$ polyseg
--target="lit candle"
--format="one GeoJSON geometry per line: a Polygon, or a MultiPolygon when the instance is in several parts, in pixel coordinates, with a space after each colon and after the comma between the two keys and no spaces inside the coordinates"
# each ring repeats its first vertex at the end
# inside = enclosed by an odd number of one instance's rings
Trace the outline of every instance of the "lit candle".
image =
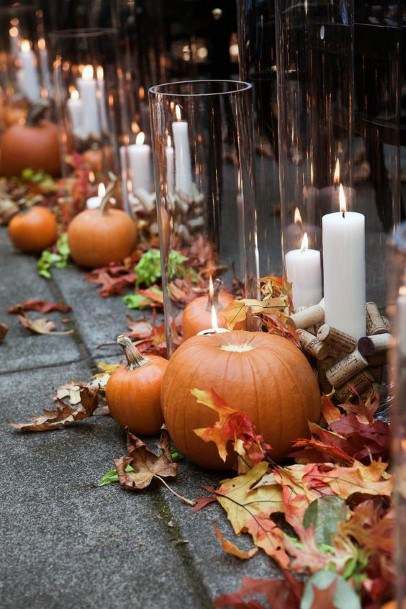
{"type": "Polygon", "coordinates": [[[103,183],[100,183],[98,187],[98,196],[94,196],[89,198],[86,203],[87,210],[88,209],[96,209],[100,207],[101,203],[106,191],[105,187],[103,183]]]}
{"type": "Polygon", "coordinates": [[[286,271],[288,281],[292,283],[293,304],[296,311],[300,307],[309,307],[318,303],[322,297],[322,282],[320,252],[316,250],[308,248],[308,238],[307,233],[304,233],[300,249],[293,250],[288,252],[285,257],[286,271]]]}
{"type": "Polygon", "coordinates": [[[344,190],[341,184],[339,188],[340,211],[323,215],[322,222],[323,254],[325,323],[344,332],[357,339],[366,335],[366,291],[365,268],[365,218],[363,214],[347,211],[344,190]]]}
{"type": "Polygon", "coordinates": [[[21,50],[19,54],[19,58],[21,63],[21,68],[22,74],[19,78],[19,84],[22,85],[23,92],[30,101],[37,101],[40,97],[40,87],[35,56],[31,48],[31,44],[27,39],[21,42],[21,50]]]}
{"type": "Polygon", "coordinates": [[[102,132],[107,133],[108,131],[108,124],[106,108],[105,84],[104,77],[104,71],[102,66],[98,66],[96,70],[97,83],[98,89],[98,98],[100,113],[101,126],[102,132]]]}
{"type": "Polygon", "coordinates": [[[92,65],[86,65],[83,69],[81,78],[76,79],[83,106],[83,122],[82,126],[83,132],[83,137],[86,138],[91,135],[97,138],[100,136],[100,130],[98,114],[96,91],[96,82],[93,76],[94,72],[92,65]]]}
{"type": "Polygon", "coordinates": [[[218,325],[217,314],[216,307],[214,301],[214,288],[212,278],[210,275],[209,284],[209,301],[211,304],[211,328],[205,329],[197,333],[197,336],[203,336],[229,332],[228,328],[220,327],[218,325]]]}
{"type": "Polygon", "coordinates": [[[11,53],[14,57],[18,57],[20,49],[19,42],[19,31],[17,27],[16,26],[12,26],[9,30],[10,41],[10,45],[11,53]]]}
{"type": "Polygon", "coordinates": [[[52,91],[51,90],[51,84],[49,68],[48,56],[45,39],[42,38],[38,40],[38,45],[40,62],[40,66],[43,85],[48,92],[52,91]]]}
{"type": "Polygon", "coordinates": [[[131,173],[133,189],[135,195],[137,190],[142,189],[149,193],[152,189],[151,168],[151,151],[150,146],[144,143],[145,137],[144,133],[141,132],[137,135],[135,144],[128,146],[128,156],[131,173]]]}
{"type": "Polygon", "coordinates": [[[70,120],[72,125],[72,130],[74,134],[79,136],[81,135],[83,118],[83,105],[82,101],[79,97],[79,92],[73,88],[70,93],[70,97],[67,101],[67,107],[69,115],[70,120]]]}
{"type": "Polygon", "coordinates": [[[168,196],[172,196],[174,193],[174,149],[171,144],[171,138],[168,134],[167,140],[166,153],[166,159],[167,167],[166,171],[167,179],[167,192],[168,196]]]}
{"type": "Polygon", "coordinates": [[[296,249],[300,248],[304,233],[307,233],[309,241],[311,241],[312,245],[321,248],[321,228],[307,222],[303,222],[302,219],[299,208],[295,207],[293,223],[291,223],[287,226],[285,240],[286,238],[286,249],[296,249]]]}
{"type": "Polygon", "coordinates": [[[180,108],[177,104],[175,110],[177,120],[173,122],[172,127],[175,149],[175,176],[176,190],[185,194],[190,197],[192,196],[192,175],[191,156],[189,140],[189,130],[188,123],[181,119],[181,112],[180,108]]]}

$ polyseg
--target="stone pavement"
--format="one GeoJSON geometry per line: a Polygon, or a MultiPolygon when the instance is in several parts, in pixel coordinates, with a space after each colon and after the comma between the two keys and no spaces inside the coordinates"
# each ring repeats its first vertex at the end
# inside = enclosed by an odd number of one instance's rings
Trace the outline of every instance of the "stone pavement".
{"type": "MultiPolygon", "coordinates": [[[[54,273],[51,282],[37,276],[35,258],[15,253],[4,229],[0,229],[0,321],[9,323],[10,329],[0,349],[1,472],[0,609],[207,609],[220,593],[235,591],[244,576],[265,577],[275,573],[273,563],[263,554],[244,563],[224,553],[212,529],[213,520],[227,537],[234,538],[221,507],[214,504],[195,514],[159,485],[138,493],[123,492],[118,484],[97,488],[96,482],[112,465],[112,459],[125,455],[125,435],[110,417],[95,417],[61,431],[19,435],[6,424],[7,420],[24,421],[50,404],[54,389],[71,380],[89,380],[97,361],[117,361],[121,355],[112,341],[126,328],[125,317],[127,309],[119,297],[102,300],[97,294],[97,287],[84,281],[84,273],[72,267],[54,273]],[[42,299],[68,303],[72,306],[73,336],[34,336],[20,326],[16,317],[5,313],[8,306],[27,299],[42,299]],[[102,348],[96,348],[103,343],[112,343],[102,348]]],[[[200,485],[214,483],[220,479],[217,474],[199,469],[183,460],[174,488],[183,495],[192,499],[203,495],[200,485]]],[[[249,541],[237,540],[240,547],[249,548],[249,541]]],[[[60,321],[61,315],[52,313],[46,316],[60,321]]]]}

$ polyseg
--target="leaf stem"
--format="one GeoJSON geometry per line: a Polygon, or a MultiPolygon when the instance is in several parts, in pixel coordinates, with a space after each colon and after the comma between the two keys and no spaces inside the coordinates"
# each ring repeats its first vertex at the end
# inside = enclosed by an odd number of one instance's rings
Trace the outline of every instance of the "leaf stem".
{"type": "Polygon", "coordinates": [[[164,485],[172,494],[185,503],[191,506],[195,506],[196,505],[196,501],[195,500],[191,500],[184,497],[179,494],[167,484],[165,480],[160,476],[156,474],[154,474],[155,477],[161,481],[164,485]]]}

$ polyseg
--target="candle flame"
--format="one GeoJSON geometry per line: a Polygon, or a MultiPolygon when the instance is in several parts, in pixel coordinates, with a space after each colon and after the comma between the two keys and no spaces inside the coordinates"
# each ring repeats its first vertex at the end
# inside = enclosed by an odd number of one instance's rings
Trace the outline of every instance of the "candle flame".
{"type": "Polygon", "coordinates": [[[74,88],[71,91],[70,95],[71,99],[76,100],[80,99],[79,98],[79,91],[74,88]]]}
{"type": "Polygon", "coordinates": [[[103,81],[104,77],[104,70],[102,66],[97,66],[96,71],[96,75],[98,83],[99,82],[103,81]]]}
{"type": "Polygon", "coordinates": [[[94,71],[93,66],[89,64],[83,67],[82,76],[83,79],[85,80],[89,80],[93,79],[94,71]]]}
{"type": "Polygon", "coordinates": [[[399,291],[399,296],[406,296],[406,287],[405,285],[401,285],[403,286],[400,286],[399,291]]]}
{"type": "Polygon", "coordinates": [[[140,100],[144,100],[145,98],[145,90],[143,86],[140,86],[139,89],[139,96],[140,100]]]}
{"type": "Polygon", "coordinates": [[[9,33],[10,37],[14,38],[18,37],[19,33],[18,28],[14,26],[9,29],[9,33]]]}
{"type": "Polygon", "coordinates": [[[305,232],[302,239],[301,247],[301,251],[302,253],[308,250],[308,237],[307,232],[305,232]]]}
{"type": "Polygon", "coordinates": [[[38,41],[38,46],[39,50],[45,50],[46,46],[45,40],[44,38],[40,38],[38,41]]]}
{"type": "Polygon", "coordinates": [[[140,132],[140,128],[137,122],[135,121],[131,123],[131,128],[132,132],[134,135],[140,132]]]}
{"type": "Polygon", "coordinates": [[[340,213],[341,211],[344,218],[345,216],[345,212],[347,211],[346,204],[346,200],[343,186],[340,183],[339,188],[339,195],[340,213]]]}
{"type": "Polygon", "coordinates": [[[169,134],[167,137],[167,147],[171,147],[172,143],[171,137],[169,134]]]}
{"type": "Polygon", "coordinates": [[[334,176],[333,180],[335,185],[338,185],[340,181],[340,165],[339,158],[337,158],[335,167],[334,176]]]}
{"type": "Polygon", "coordinates": [[[182,117],[181,114],[181,110],[179,105],[176,105],[175,108],[175,112],[177,121],[180,121],[182,117]]]}
{"type": "Polygon", "coordinates": [[[98,197],[103,198],[106,192],[106,191],[105,187],[103,183],[100,183],[98,187],[98,197]]]}
{"type": "Polygon", "coordinates": [[[88,175],[89,182],[94,183],[95,181],[95,175],[93,171],[91,170],[88,175]]]}
{"type": "Polygon", "coordinates": [[[145,140],[145,136],[144,132],[141,131],[137,136],[136,139],[136,145],[138,146],[143,145],[145,140]]]}
{"type": "Polygon", "coordinates": [[[10,20],[10,24],[13,26],[18,26],[19,24],[19,19],[15,17],[16,18],[14,18],[10,20]]]}
{"type": "Polygon", "coordinates": [[[296,206],[294,214],[294,223],[297,224],[302,224],[302,220],[300,212],[298,208],[296,206]]]}
{"type": "Polygon", "coordinates": [[[23,52],[27,52],[30,51],[31,47],[30,41],[26,40],[23,40],[21,44],[21,49],[23,52]]]}

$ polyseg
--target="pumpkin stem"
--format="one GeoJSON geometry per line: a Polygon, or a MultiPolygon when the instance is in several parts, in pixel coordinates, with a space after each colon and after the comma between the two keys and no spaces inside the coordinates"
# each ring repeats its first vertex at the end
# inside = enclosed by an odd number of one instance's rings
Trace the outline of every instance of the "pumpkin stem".
{"type": "Polygon", "coordinates": [[[103,197],[99,207],[99,210],[102,216],[107,214],[109,208],[109,204],[111,197],[116,185],[116,179],[109,183],[106,189],[105,195],[103,197]]]}
{"type": "Polygon", "coordinates": [[[141,353],[128,337],[121,335],[117,338],[117,343],[123,348],[129,369],[133,370],[142,366],[148,363],[149,361],[147,358],[143,357],[141,353]]]}
{"type": "Polygon", "coordinates": [[[47,100],[40,100],[31,106],[28,111],[26,118],[26,126],[32,127],[38,125],[41,120],[45,118],[46,113],[51,109],[51,103],[47,100]]]}
{"type": "Polygon", "coordinates": [[[184,497],[179,494],[167,484],[165,480],[160,476],[156,474],[154,476],[163,483],[168,490],[175,496],[182,501],[188,505],[193,506],[197,505],[195,500],[191,500],[184,497]]]}
{"type": "Polygon", "coordinates": [[[220,291],[223,286],[223,282],[220,278],[216,278],[213,283],[213,293],[212,298],[209,292],[206,308],[207,311],[211,311],[213,304],[216,311],[220,311],[223,307],[219,301],[219,295],[220,291]]]}

